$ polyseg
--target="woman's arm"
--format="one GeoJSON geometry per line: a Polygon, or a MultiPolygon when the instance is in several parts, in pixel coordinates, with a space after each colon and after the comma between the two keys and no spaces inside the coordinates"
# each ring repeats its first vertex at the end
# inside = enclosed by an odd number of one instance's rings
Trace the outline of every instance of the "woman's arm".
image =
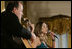
{"type": "Polygon", "coordinates": [[[55,44],[55,39],[52,39],[52,47],[55,48],[56,47],[55,44]]]}
{"type": "Polygon", "coordinates": [[[52,40],[52,48],[55,48],[56,47],[55,44],[56,46],[55,41],[54,32],[52,32],[50,33],[52,40]]]}

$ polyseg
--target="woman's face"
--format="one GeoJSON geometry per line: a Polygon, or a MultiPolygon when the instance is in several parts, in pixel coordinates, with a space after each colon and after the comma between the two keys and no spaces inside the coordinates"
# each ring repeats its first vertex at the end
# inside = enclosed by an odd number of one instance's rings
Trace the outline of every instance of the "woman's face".
{"type": "Polygon", "coordinates": [[[47,33],[48,31],[48,27],[45,22],[44,24],[43,22],[42,27],[41,31],[44,33],[47,33]]]}

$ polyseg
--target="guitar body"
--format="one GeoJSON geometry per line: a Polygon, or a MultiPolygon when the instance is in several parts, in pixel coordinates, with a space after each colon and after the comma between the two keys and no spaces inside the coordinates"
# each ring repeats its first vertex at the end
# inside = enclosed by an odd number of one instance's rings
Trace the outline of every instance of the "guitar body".
{"type": "Polygon", "coordinates": [[[34,43],[29,42],[28,40],[21,38],[21,39],[26,47],[27,48],[34,48],[34,43]]]}

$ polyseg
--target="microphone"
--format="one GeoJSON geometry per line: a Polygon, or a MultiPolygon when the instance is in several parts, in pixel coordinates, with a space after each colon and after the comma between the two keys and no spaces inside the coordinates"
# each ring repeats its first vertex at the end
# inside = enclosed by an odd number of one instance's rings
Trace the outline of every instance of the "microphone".
{"type": "Polygon", "coordinates": [[[53,35],[49,29],[48,33],[50,34],[50,33],[55,37],[58,39],[58,38],[55,34],[53,35]]]}

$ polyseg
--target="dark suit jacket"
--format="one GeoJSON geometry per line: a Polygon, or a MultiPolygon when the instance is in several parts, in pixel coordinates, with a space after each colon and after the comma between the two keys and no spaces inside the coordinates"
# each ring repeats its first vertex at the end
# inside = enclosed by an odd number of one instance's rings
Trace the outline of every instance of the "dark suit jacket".
{"type": "Polygon", "coordinates": [[[22,27],[22,26],[19,22],[18,17],[13,13],[9,11],[3,11],[5,12],[1,13],[1,47],[4,48],[19,48],[19,45],[15,42],[13,41],[12,34],[13,36],[22,37],[28,39],[32,38],[31,37],[31,33],[29,31],[22,27]]]}

